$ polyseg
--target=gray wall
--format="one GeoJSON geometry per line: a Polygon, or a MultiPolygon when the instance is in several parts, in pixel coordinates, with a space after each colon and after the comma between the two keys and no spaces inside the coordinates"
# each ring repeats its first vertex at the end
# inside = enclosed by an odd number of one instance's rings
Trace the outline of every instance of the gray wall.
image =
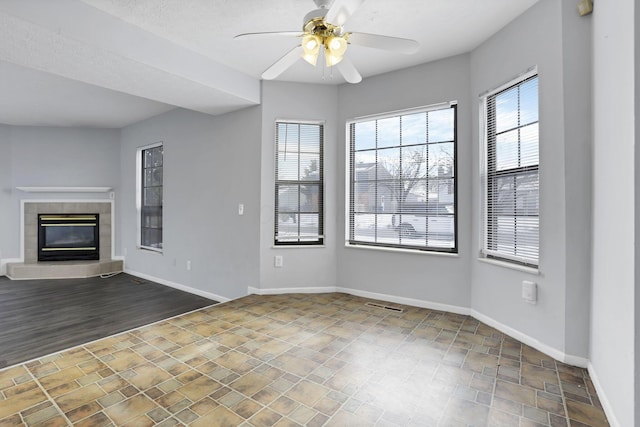
{"type": "Polygon", "coordinates": [[[471,168],[471,147],[475,144],[471,139],[471,106],[469,82],[469,55],[463,55],[367,79],[357,85],[345,85],[340,88],[338,106],[340,129],[344,129],[345,121],[362,116],[458,100],[458,221],[459,252],[458,256],[427,254],[345,247],[345,174],[345,131],[338,132],[338,148],[335,159],[338,169],[336,192],[338,208],[338,226],[336,232],[338,268],[337,281],[339,286],[365,292],[389,295],[451,306],[468,308],[470,304],[469,266],[471,257],[470,239],[471,229],[470,221],[472,181],[471,168]]]}
{"type": "Polygon", "coordinates": [[[120,179],[120,164],[119,160],[120,140],[120,131],[115,129],[95,129],[39,127],[3,126],[4,131],[0,130],[0,144],[2,148],[0,180],[2,187],[2,207],[0,211],[3,215],[0,225],[3,229],[1,250],[3,258],[16,259],[21,258],[19,229],[20,225],[20,199],[69,199],[73,198],[94,199],[108,198],[108,193],[28,193],[15,189],[19,186],[54,187],[112,187],[117,195],[120,179]]]}
{"type": "MultiPolygon", "coordinates": [[[[594,376],[604,392],[603,405],[614,413],[616,420],[611,425],[628,426],[639,425],[638,402],[640,396],[634,393],[634,381],[638,382],[639,367],[634,355],[638,342],[638,330],[634,329],[637,313],[637,263],[638,229],[633,230],[633,225],[638,223],[638,213],[635,209],[638,197],[637,127],[636,116],[638,108],[634,103],[634,92],[638,87],[638,67],[634,59],[634,9],[636,14],[638,6],[634,0],[623,0],[615,2],[598,2],[595,6],[593,18],[593,137],[594,144],[593,167],[593,246],[590,360],[594,376]]],[[[635,41],[637,50],[638,37],[635,41]]]]}
{"type": "Polygon", "coordinates": [[[48,127],[28,127],[12,126],[11,131],[14,185],[19,186],[117,186],[119,174],[119,143],[120,131],[115,129],[54,128],[48,127]]]}
{"type": "Polygon", "coordinates": [[[248,287],[259,283],[260,171],[261,131],[261,107],[255,107],[216,117],[184,110],[175,110],[122,129],[122,148],[120,161],[122,169],[122,191],[119,198],[120,216],[123,220],[122,233],[122,253],[126,255],[126,269],[226,298],[234,298],[245,295],[248,287]],[[164,250],[162,254],[136,248],[137,223],[136,200],[136,148],[159,141],[164,142],[164,210],[163,235],[164,250]],[[238,203],[245,204],[245,216],[238,216],[238,203]],[[191,271],[186,268],[186,262],[191,260],[191,271]]]}
{"type": "MultiPolygon", "coordinates": [[[[529,68],[537,65],[539,76],[540,146],[540,251],[539,274],[533,274],[476,260],[472,264],[472,305],[473,310],[536,340],[547,350],[561,357],[565,354],[586,360],[588,337],[588,283],[583,272],[568,271],[568,267],[585,269],[589,264],[588,238],[580,236],[588,233],[590,222],[588,201],[589,187],[589,155],[570,150],[589,150],[589,132],[583,128],[589,112],[582,106],[574,109],[574,102],[588,104],[589,76],[571,74],[589,62],[588,57],[574,36],[583,35],[588,40],[588,22],[579,20],[574,10],[565,14],[560,1],[542,0],[474,51],[471,56],[472,93],[475,97],[512,79],[529,68]],[[521,284],[524,279],[538,283],[538,301],[536,305],[527,304],[521,297],[521,284]],[[563,57],[563,49],[569,52],[567,57],[563,57]]],[[[476,185],[473,198],[473,247],[479,250],[481,229],[480,194],[476,185]]],[[[475,100],[473,118],[473,140],[479,142],[478,109],[475,100]]],[[[478,177],[479,158],[478,145],[474,145],[473,176],[478,177]]]]}
{"type": "Polygon", "coordinates": [[[12,235],[16,228],[15,224],[10,224],[9,220],[12,216],[13,206],[11,202],[11,196],[13,188],[12,181],[12,148],[10,138],[10,127],[5,125],[0,125],[0,156],[0,260],[11,257],[9,254],[13,253],[15,249],[11,246],[14,239],[12,235]]]}
{"type": "Polygon", "coordinates": [[[590,290],[591,270],[587,267],[591,259],[591,234],[588,230],[591,224],[592,131],[587,124],[591,122],[592,113],[591,104],[591,68],[592,60],[590,44],[584,41],[592,39],[592,16],[580,17],[576,11],[575,3],[561,1],[562,31],[563,106],[564,129],[565,223],[566,227],[565,266],[565,354],[583,356],[588,356],[588,327],[590,311],[590,290]]]}
{"type": "Polygon", "coordinates": [[[343,185],[336,177],[337,165],[335,161],[338,152],[336,108],[338,90],[337,86],[288,83],[264,81],[262,91],[262,140],[261,207],[260,256],[260,288],[265,292],[276,289],[332,287],[336,285],[336,218],[340,216],[336,211],[336,187],[343,185]],[[324,247],[274,247],[275,167],[275,120],[316,120],[325,122],[324,131],[325,225],[324,247]],[[274,255],[283,256],[283,268],[274,268],[274,255]]]}

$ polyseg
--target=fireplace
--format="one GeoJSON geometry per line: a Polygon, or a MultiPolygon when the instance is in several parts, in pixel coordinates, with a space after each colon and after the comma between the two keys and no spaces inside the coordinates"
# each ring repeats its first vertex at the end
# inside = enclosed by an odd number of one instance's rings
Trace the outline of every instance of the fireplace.
{"type": "Polygon", "coordinates": [[[38,261],[96,260],[100,260],[99,229],[99,214],[38,214],[38,261]]]}

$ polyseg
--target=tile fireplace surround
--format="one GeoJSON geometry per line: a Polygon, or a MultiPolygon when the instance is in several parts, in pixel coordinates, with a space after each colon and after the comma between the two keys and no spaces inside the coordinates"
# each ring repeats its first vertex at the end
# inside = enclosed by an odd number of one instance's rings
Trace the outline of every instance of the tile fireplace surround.
{"type": "Polygon", "coordinates": [[[24,262],[7,264],[7,276],[13,279],[75,278],[89,277],[123,271],[123,260],[112,260],[112,205],[109,201],[101,202],[97,201],[85,202],[80,201],[68,202],[33,202],[25,201],[23,210],[24,238],[24,262]],[[38,262],[37,257],[38,221],[38,214],[70,214],[97,213],[100,217],[100,261],[60,261],[38,262]]]}

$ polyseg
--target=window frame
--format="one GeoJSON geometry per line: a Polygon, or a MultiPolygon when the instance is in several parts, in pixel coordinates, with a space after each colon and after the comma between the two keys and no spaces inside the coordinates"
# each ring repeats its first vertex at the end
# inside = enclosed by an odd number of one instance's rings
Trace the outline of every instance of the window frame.
{"type": "MultiPolygon", "coordinates": [[[[512,79],[491,90],[479,95],[479,118],[481,142],[480,169],[481,194],[480,199],[481,220],[480,241],[480,259],[497,262],[506,267],[531,269],[531,271],[538,271],[540,263],[540,158],[540,105],[539,76],[537,68],[534,66],[512,79]],[[492,240],[488,237],[491,232],[492,217],[489,212],[489,192],[491,180],[507,176],[517,176],[527,172],[536,172],[538,183],[538,212],[537,259],[513,255],[488,247],[492,240]],[[489,169],[490,156],[496,157],[495,150],[497,132],[490,139],[489,110],[489,99],[509,90],[522,85],[533,78],[538,79],[537,103],[538,113],[537,121],[518,126],[513,129],[520,129],[534,123],[538,124],[538,135],[537,147],[538,163],[534,166],[519,166],[491,173],[489,169]],[[490,153],[490,149],[494,151],[490,153]]],[[[519,150],[518,161],[520,161],[522,155],[519,150]]],[[[513,241],[518,241],[516,236],[513,241]]],[[[517,113],[520,114],[520,106],[517,113]]],[[[494,218],[493,223],[498,220],[494,218]]]]}
{"type": "Polygon", "coordinates": [[[139,147],[136,150],[136,202],[137,224],[137,230],[136,245],[138,249],[146,250],[159,253],[163,253],[164,245],[164,214],[162,212],[160,229],[162,234],[161,247],[155,247],[142,244],[142,234],[143,230],[142,221],[144,189],[144,180],[143,175],[145,170],[144,163],[144,152],[147,150],[162,147],[163,149],[162,163],[163,171],[163,180],[162,184],[163,196],[163,201],[161,207],[162,211],[164,207],[164,144],[162,140],[154,143],[139,147]]]}
{"type": "MultiPolygon", "coordinates": [[[[322,120],[305,120],[283,119],[276,119],[274,127],[274,224],[273,243],[274,247],[282,248],[291,247],[313,247],[324,246],[325,242],[325,191],[324,168],[324,159],[325,131],[326,121],[322,120]],[[319,179],[314,181],[297,179],[298,180],[278,180],[278,165],[279,139],[278,128],[279,124],[290,125],[313,125],[319,127],[319,166],[318,164],[319,179]],[[306,237],[300,234],[300,228],[298,220],[298,232],[297,237],[279,239],[278,230],[278,221],[281,214],[279,211],[279,187],[282,185],[318,185],[318,236],[310,236],[306,237]],[[315,237],[315,240],[310,240],[315,237]]],[[[299,210],[297,214],[306,213],[299,210]]],[[[300,156],[300,149],[296,152],[300,156]]],[[[298,160],[298,167],[300,170],[300,163],[298,160]]],[[[301,195],[298,191],[298,197],[301,195]]]]}
{"type": "MultiPolygon", "coordinates": [[[[358,117],[347,121],[345,131],[345,157],[346,161],[345,174],[345,247],[404,252],[409,253],[418,253],[457,256],[459,251],[458,225],[458,121],[457,100],[412,108],[358,117]],[[355,235],[354,224],[351,219],[356,215],[351,211],[353,204],[352,196],[355,192],[355,180],[353,176],[354,166],[354,142],[351,137],[351,129],[353,125],[364,122],[381,120],[420,113],[425,113],[448,109],[452,108],[454,112],[453,123],[453,159],[452,177],[453,191],[453,247],[425,246],[415,246],[391,243],[363,241],[354,239],[355,235]]],[[[419,145],[429,146],[429,141],[419,145]]]]}

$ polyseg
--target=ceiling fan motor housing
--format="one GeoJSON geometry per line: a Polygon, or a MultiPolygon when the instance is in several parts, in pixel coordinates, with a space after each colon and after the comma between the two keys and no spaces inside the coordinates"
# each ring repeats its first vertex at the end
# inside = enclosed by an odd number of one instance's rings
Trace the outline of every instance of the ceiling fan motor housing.
{"type": "Polygon", "coordinates": [[[333,25],[331,23],[327,23],[324,19],[328,10],[324,8],[318,8],[306,14],[303,20],[303,31],[308,34],[315,34],[321,37],[325,38],[332,35],[338,36],[342,36],[342,27],[333,25]]]}

